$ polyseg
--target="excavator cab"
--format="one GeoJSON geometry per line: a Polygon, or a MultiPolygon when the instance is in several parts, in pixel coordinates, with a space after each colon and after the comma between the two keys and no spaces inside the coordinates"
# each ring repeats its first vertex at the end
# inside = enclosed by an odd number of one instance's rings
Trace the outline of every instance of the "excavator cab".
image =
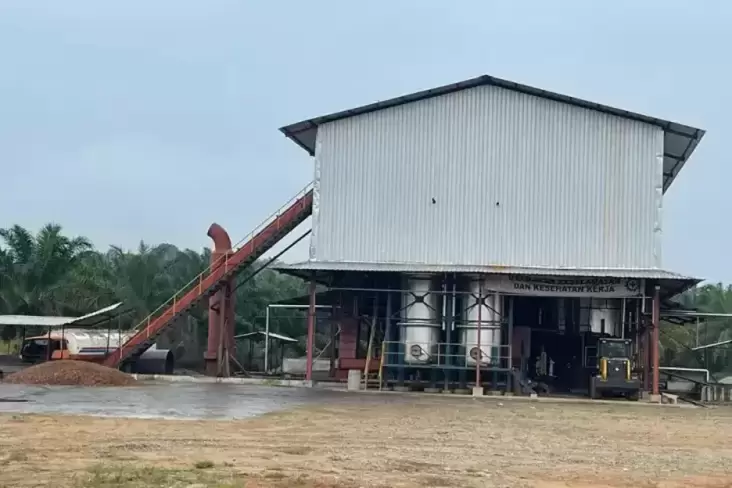
{"type": "Polygon", "coordinates": [[[640,392],[640,380],[633,374],[632,359],[632,343],[631,339],[607,338],[599,338],[597,345],[597,373],[590,378],[590,398],[598,398],[606,394],[623,395],[632,400],[637,400],[640,392]]]}

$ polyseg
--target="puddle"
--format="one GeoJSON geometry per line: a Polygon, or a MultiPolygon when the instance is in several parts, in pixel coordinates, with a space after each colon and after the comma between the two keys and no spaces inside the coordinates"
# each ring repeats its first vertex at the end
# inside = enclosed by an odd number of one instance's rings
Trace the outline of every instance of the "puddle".
{"type": "Polygon", "coordinates": [[[241,419],[289,408],[300,405],[342,401],[353,397],[346,393],[300,388],[283,388],[243,385],[209,384],[154,383],[131,387],[94,387],[18,385],[0,384],[0,412],[15,413],[75,414],[137,418],[194,419],[241,419]]]}

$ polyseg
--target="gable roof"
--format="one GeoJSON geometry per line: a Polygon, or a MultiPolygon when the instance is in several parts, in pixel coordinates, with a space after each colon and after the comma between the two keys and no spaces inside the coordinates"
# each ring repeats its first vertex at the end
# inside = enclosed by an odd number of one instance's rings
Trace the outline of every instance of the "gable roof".
{"type": "Polygon", "coordinates": [[[279,130],[314,157],[315,144],[318,127],[323,124],[355,116],[364,114],[485,85],[491,85],[546,99],[568,104],[657,126],[664,130],[664,192],[667,190],[704,135],[704,130],[584,100],[486,75],[479,77],[378,102],[347,110],[305,120],[281,128],[279,130]]]}

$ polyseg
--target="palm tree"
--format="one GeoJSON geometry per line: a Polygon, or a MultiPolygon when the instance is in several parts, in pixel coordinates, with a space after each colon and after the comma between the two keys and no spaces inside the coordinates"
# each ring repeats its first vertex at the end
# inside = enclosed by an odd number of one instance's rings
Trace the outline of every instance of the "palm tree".
{"type": "MultiPolygon", "coordinates": [[[[61,233],[61,226],[54,224],[47,224],[34,236],[26,229],[17,225],[7,229],[0,229],[0,237],[4,245],[0,248],[0,306],[4,313],[17,314],[56,314],[61,315],[76,311],[64,298],[72,296],[76,292],[69,287],[72,270],[88,253],[92,252],[92,244],[84,237],[68,238],[61,233]]],[[[17,331],[9,326],[3,333],[4,337],[15,336],[17,331]]]]}
{"type": "MultiPolygon", "coordinates": [[[[151,247],[142,241],[134,252],[113,246],[106,252],[95,251],[89,241],[83,237],[70,238],[63,235],[59,225],[47,224],[35,236],[21,226],[0,230],[0,314],[81,315],[120,301],[128,312],[121,320],[121,326],[126,329],[137,324],[208,267],[212,251],[205,249],[200,253],[189,249],[181,250],[169,243],[151,247]]],[[[243,284],[236,291],[236,305],[238,333],[263,328],[266,305],[275,301],[303,294],[306,290],[302,281],[266,269],[250,279],[241,282],[263,263],[256,263],[236,281],[243,284]]],[[[206,336],[207,301],[191,311],[192,319],[185,330],[171,330],[171,343],[192,342],[203,344],[206,336]]],[[[303,312],[291,310],[279,313],[273,330],[304,340],[305,324],[303,312]]],[[[4,338],[17,337],[17,330],[7,327],[1,332],[4,338]]]]}

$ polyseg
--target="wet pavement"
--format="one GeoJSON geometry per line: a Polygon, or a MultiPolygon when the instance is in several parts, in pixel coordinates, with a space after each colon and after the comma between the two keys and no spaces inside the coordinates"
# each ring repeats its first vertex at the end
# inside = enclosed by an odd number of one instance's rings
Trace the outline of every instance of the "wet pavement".
{"type": "Polygon", "coordinates": [[[154,383],[131,387],[101,387],[41,386],[0,384],[0,413],[74,414],[139,418],[191,419],[240,419],[308,404],[354,402],[354,395],[343,392],[304,388],[291,388],[222,384],[194,384],[154,383]]]}

